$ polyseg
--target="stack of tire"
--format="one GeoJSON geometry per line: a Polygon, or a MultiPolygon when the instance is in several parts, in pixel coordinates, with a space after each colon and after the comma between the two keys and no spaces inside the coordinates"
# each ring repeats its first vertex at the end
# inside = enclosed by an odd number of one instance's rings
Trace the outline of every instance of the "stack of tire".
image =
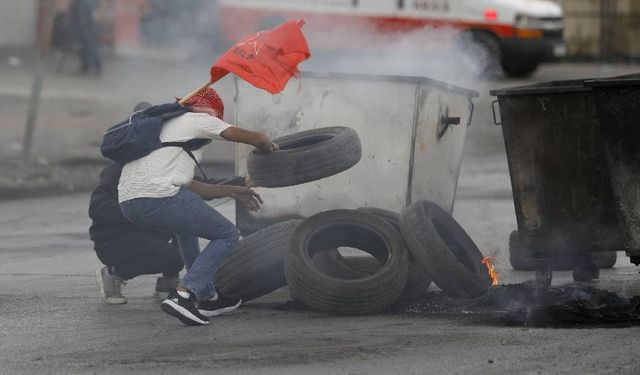
{"type": "MultiPolygon", "coordinates": [[[[482,261],[482,254],[460,225],[443,209],[430,201],[418,201],[405,208],[401,214],[375,208],[345,209],[325,211],[301,220],[289,220],[263,228],[243,238],[234,253],[227,259],[218,272],[216,283],[223,293],[241,297],[246,302],[288,285],[293,301],[318,311],[341,315],[355,315],[381,312],[398,301],[408,301],[424,296],[432,281],[452,298],[473,298],[486,293],[492,282],[482,261]]],[[[257,185],[267,187],[289,186],[316,180],[342,172],[357,164],[361,156],[360,140],[352,128],[332,127],[298,133],[275,140],[282,150],[271,154],[252,153],[248,159],[249,175],[257,185]]]]}

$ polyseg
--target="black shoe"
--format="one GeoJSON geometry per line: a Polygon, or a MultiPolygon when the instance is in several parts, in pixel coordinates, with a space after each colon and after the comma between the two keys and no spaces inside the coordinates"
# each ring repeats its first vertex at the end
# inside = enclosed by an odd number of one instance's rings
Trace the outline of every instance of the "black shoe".
{"type": "Polygon", "coordinates": [[[213,299],[206,301],[200,301],[198,304],[198,311],[203,315],[207,317],[213,317],[218,316],[222,314],[228,313],[238,308],[242,304],[242,299],[237,298],[233,298],[227,297],[221,294],[216,287],[217,296],[213,299]]]}
{"type": "Polygon", "coordinates": [[[161,307],[163,311],[179,319],[183,323],[187,325],[208,325],[210,320],[199,312],[191,298],[184,298],[174,290],[162,303],[161,307]]]}

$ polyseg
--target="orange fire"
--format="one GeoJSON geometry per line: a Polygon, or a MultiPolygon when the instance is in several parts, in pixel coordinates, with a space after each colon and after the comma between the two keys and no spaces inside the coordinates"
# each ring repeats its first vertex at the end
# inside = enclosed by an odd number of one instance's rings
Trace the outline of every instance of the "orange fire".
{"type": "Polygon", "coordinates": [[[499,280],[498,273],[495,268],[492,262],[492,260],[495,258],[491,257],[484,257],[481,262],[483,264],[486,266],[488,273],[492,281],[492,286],[497,286],[499,280]]]}

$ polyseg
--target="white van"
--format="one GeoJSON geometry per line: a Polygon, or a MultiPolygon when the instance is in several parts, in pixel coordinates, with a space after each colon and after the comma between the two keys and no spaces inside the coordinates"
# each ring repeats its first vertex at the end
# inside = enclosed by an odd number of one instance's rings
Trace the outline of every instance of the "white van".
{"type": "Polygon", "coordinates": [[[351,30],[361,30],[364,25],[380,37],[412,32],[420,29],[446,27],[456,32],[458,41],[473,41],[473,48],[463,48],[470,59],[484,56],[478,74],[501,68],[510,76],[525,76],[533,72],[540,63],[554,60],[567,54],[563,36],[564,22],[561,6],[550,0],[219,0],[218,7],[219,20],[225,39],[231,42],[256,31],[274,26],[289,18],[303,18],[306,22],[304,30],[313,47],[340,47],[353,48],[363,44],[350,42],[351,30]]]}

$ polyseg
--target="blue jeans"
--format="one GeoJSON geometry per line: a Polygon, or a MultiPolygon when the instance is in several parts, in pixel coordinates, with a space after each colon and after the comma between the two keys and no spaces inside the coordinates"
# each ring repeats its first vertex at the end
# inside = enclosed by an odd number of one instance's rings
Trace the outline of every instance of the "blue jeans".
{"type": "Polygon", "coordinates": [[[133,223],[147,228],[174,234],[178,237],[179,250],[188,271],[182,280],[180,285],[193,293],[198,300],[203,301],[214,297],[216,293],[214,288],[215,274],[225,258],[231,254],[239,239],[237,228],[227,219],[214,209],[207,205],[200,196],[183,187],[174,196],[163,198],[138,198],[123,202],[119,205],[125,218],[133,223]],[[204,238],[210,240],[209,244],[200,252],[198,238],[204,238]]]}

